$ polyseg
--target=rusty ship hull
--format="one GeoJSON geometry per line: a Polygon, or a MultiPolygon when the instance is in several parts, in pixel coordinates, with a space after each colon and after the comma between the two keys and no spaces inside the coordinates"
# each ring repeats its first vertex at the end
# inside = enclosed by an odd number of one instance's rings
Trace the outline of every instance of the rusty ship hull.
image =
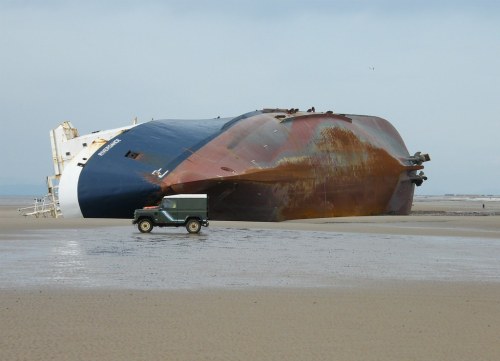
{"type": "Polygon", "coordinates": [[[411,209],[415,185],[420,185],[425,178],[421,170],[428,157],[417,154],[411,157],[398,131],[387,121],[379,117],[277,109],[264,109],[233,118],[201,120],[157,120],[137,125],[126,130],[82,156],[76,156],[63,172],[60,183],[60,202],[63,215],[96,218],[131,218],[135,209],[156,204],[166,195],[185,193],[207,193],[209,198],[210,219],[222,220],[279,221],[290,219],[391,214],[408,214],[411,209]]]}

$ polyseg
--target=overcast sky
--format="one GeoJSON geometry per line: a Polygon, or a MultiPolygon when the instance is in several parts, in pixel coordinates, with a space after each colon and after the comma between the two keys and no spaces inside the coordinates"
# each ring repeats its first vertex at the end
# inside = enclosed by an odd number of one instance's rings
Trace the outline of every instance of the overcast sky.
{"type": "Polygon", "coordinates": [[[398,129],[411,153],[421,151],[430,153],[432,161],[426,164],[427,180],[416,194],[468,193],[473,194],[500,194],[500,2],[483,0],[467,1],[354,0],[306,1],[293,0],[211,1],[0,1],[0,114],[1,124],[0,193],[45,193],[45,176],[53,173],[49,131],[68,119],[83,133],[128,125],[136,115],[140,121],[165,118],[210,118],[218,116],[234,116],[265,107],[294,107],[304,109],[314,105],[317,110],[331,110],[342,113],[377,115],[387,119],[398,129]]]}

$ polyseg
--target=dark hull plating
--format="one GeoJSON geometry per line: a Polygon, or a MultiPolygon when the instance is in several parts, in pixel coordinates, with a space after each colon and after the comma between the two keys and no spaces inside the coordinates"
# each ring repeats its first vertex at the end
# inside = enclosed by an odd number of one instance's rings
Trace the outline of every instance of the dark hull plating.
{"type": "Polygon", "coordinates": [[[114,146],[104,151],[95,152],[82,170],[78,183],[78,200],[83,217],[131,218],[135,209],[158,203],[164,195],[180,193],[208,193],[211,219],[234,220],[277,221],[289,219],[386,214],[408,214],[412,204],[416,171],[424,167],[413,162],[399,134],[389,122],[381,118],[327,113],[291,113],[281,110],[252,112],[236,118],[191,121],[181,120],[152,121],[137,126],[109,141],[114,146]]]}

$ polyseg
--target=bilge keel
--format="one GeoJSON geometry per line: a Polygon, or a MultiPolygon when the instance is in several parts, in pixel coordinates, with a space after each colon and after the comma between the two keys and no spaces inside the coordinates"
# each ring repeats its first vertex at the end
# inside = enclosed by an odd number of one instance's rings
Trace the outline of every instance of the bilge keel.
{"type": "Polygon", "coordinates": [[[210,218],[224,220],[280,221],[289,219],[387,214],[406,214],[410,212],[415,185],[419,186],[426,178],[421,169],[430,156],[418,152],[411,156],[396,129],[387,121],[379,117],[308,111],[302,112],[296,109],[265,109],[244,114],[238,117],[197,120],[157,120],[79,137],[70,123],[66,122],[51,133],[56,178],[60,178],[59,187],[59,202],[64,217],[117,218],[132,218],[135,209],[160,203],[163,196],[184,193],[208,193],[210,218]]]}

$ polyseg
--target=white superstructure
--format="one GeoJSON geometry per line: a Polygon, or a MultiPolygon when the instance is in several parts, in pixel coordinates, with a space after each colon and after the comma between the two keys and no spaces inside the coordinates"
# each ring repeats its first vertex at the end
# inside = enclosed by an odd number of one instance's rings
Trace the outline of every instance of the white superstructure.
{"type": "Polygon", "coordinates": [[[52,151],[52,155],[54,170],[54,176],[57,178],[61,176],[66,166],[76,158],[82,158],[78,161],[85,163],[88,158],[102,145],[111,139],[124,131],[136,126],[136,121],[131,125],[109,130],[92,132],[92,133],[80,136],[77,129],[75,129],[70,121],[64,121],[61,125],[50,131],[50,135],[52,151]],[[83,151],[85,157],[79,157],[79,154],[83,151]],[[93,148],[93,152],[89,153],[88,148],[93,148]],[[100,146],[95,147],[96,143],[100,146]]]}
{"type": "Polygon", "coordinates": [[[59,209],[76,210],[74,214],[64,214],[68,217],[82,217],[78,203],[77,195],[78,179],[83,167],[92,155],[112,138],[133,127],[138,123],[135,118],[132,125],[103,131],[97,131],[84,135],[80,136],[77,130],[70,121],[65,121],[56,128],[50,131],[50,136],[54,171],[54,175],[47,177],[48,195],[46,196],[52,200],[55,218],[60,215],[59,209]],[[58,207],[61,203],[62,207],[58,207]]]}

